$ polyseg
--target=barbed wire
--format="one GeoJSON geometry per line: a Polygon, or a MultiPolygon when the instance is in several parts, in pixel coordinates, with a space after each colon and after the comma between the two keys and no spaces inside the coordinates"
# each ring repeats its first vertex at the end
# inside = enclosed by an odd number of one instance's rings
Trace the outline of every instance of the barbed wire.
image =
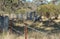
{"type": "Polygon", "coordinates": [[[40,32],[40,31],[34,28],[27,26],[29,28],[33,30],[33,31],[40,32]]]}
{"type": "MultiPolygon", "coordinates": [[[[34,28],[27,26],[27,28],[32,29],[32,30],[37,32],[42,33],[42,32],[34,28]]],[[[11,27],[13,30],[20,34],[24,34],[23,33],[19,31],[12,27],[11,27]]]]}
{"type": "Polygon", "coordinates": [[[13,30],[20,34],[24,34],[23,33],[19,31],[12,27],[11,27],[13,30]]]}

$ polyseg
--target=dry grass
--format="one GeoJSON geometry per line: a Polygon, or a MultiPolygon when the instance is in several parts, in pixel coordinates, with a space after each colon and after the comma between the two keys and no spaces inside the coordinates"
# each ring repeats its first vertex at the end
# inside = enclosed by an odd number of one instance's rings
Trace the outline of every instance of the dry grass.
{"type": "Polygon", "coordinates": [[[18,35],[7,32],[7,35],[6,33],[2,33],[0,36],[0,39],[24,39],[24,36],[18,36],[18,35]]]}
{"type": "Polygon", "coordinates": [[[28,36],[30,37],[28,38],[40,39],[60,39],[60,33],[51,34],[43,33],[39,33],[35,32],[37,33],[34,32],[28,36]]]}
{"type": "MultiPolygon", "coordinates": [[[[40,33],[42,32],[32,32],[28,33],[28,39],[60,39],[60,33],[56,33],[50,34],[44,32],[40,33]]],[[[18,36],[15,34],[9,34],[9,32],[6,34],[4,34],[0,35],[0,39],[24,39],[24,35],[22,36],[18,36]]],[[[33,24],[39,25],[36,27],[39,27],[43,29],[44,28],[45,30],[49,30],[53,29],[51,30],[55,29],[51,27],[44,27],[43,28],[42,23],[37,22],[33,24]]],[[[30,26],[33,22],[27,21],[26,24],[27,22],[30,26]]],[[[22,23],[21,25],[23,25],[22,23]]]]}
{"type": "MultiPolygon", "coordinates": [[[[51,34],[43,33],[33,32],[28,34],[28,39],[60,39],[60,33],[51,34]]],[[[14,34],[9,34],[9,32],[6,34],[2,33],[4,34],[0,35],[0,39],[24,39],[24,35],[22,36],[18,36],[14,34]]]]}

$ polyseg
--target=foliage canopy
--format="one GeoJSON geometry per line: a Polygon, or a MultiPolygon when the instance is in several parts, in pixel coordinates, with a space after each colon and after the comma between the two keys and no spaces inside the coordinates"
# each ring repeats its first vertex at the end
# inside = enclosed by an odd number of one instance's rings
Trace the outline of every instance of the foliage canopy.
{"type": "Polygon", "coordinates": [[[58,5],[50,4],[46,4],[44,5],[40,5],[37,9],[37,13],[41,14],[45,16],[47,15],[47,11],[48,12],[50,16],[56,15],[57,13],[57,15],[60,14],[60,7],[56,6],[58,5]]]}

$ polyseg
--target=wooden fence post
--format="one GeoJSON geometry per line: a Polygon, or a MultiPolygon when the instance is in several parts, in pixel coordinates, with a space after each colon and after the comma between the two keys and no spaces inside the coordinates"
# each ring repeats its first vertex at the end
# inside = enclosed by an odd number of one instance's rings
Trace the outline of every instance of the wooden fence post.
{"type": "Polygon", "coordinates": [[[24,22],[25,26],[24,27],[25,39],[27,39],[27,24],[25,23],[24,22]]]}

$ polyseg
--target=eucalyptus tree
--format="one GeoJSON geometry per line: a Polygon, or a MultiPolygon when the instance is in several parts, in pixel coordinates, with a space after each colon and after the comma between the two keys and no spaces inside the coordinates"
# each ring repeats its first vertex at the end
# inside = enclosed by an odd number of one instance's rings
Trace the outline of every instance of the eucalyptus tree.
{"type": "Polygon", "coordinates": [[[22,21],[25,16],[23,15],[26,13],[26,9],[22,8],[21,9],[17,9],[15,13],[17,15],[17,19],[18,18],[20,14],[20,18],[22,21]]]}
{"type": "Polygon", "coordinates": [[[45,4],[47,5],[42,5],[37,8],[37,12],[40,14],[42,14],[42,15],[47,17],[48,18],[52,17],[50,16],[55,16],[59,14],[60,14],[60,10],[59,7],[53,4],[45,4]]]}
{"type": "Polygon", "coordinates": [[[60,3],[60,0],[51,0],[50,3],[57,5],[60,3]]]}

